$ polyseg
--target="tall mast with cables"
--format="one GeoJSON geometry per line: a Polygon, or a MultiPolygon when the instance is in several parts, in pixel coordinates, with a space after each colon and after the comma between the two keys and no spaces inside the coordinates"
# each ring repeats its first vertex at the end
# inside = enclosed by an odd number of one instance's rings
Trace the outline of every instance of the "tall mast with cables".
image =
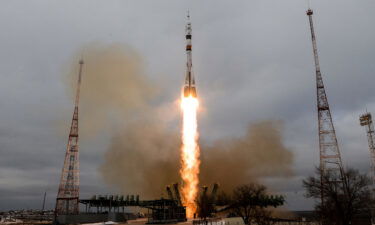
{"type": "Polygon", "coordinates": [[[84,64],[82,58],[79,62],[79,70],[75,103],[73,116],[67,145],[64,163],[62,170],[60,182],[56,202],[55,214],[57,215],[78,214],[79,210],[79,148],[78,141],[79,137],[78,130],[78,110],[80,90],[81,81],[83,64],[84,64]]]}
{"type": "MultiPolygon", "coordinates": [[[[336,135],[329,106],[323,81],[320,69],[317,46],[312,17],[313,13],[312,9],[308,9],[307,14],[309,19],[314,56],[316,77],[317,99],[318,122],[319,132],[320,165],[321,175],[328,175],[333,178],[328,181],[321,176],[321,184],[323,188],[325,186],[324,182],[332,182],[343,185],[345,191],[345,183],[343,167],[340,152],[336,135]]],[[[321,196],[322,204],[324,201],[324,196],[322,192],[321,196]]]]}

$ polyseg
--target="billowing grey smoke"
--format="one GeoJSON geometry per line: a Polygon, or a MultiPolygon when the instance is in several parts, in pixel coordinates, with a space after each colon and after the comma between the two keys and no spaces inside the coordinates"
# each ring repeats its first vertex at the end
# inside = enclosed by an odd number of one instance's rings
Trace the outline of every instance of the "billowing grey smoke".
{"type": "MultiPolygon", "coordinates": [[[[159,197],[164,191],[166,185],[180,181],[179,175],[180,153],[180,127],[176,126],[171,128],[171,117],[173,124],[178,124],[175,117],[179,114],[179,106],[174,103],[155,104],[158,100],[158,91],[163,89],[162,82],[155,84],[144,72],[140,55],[130,48],[113,45],[111,46],[90,46],[85,48],[85,70],[82,88],[81,115],[82,126],[81,133],[90,133],[108,128],[106,124],[110,124],[112,132],[111,144],[104,155],[105,159],[99,170],[106,182],[116,187],[124,194],[141,194],[143,198],[159,197]]],[[[284,146],[282,140],[281,123],[277,121],[263,121],[249,126],[247,132],[241,137],[218,140],[211,144],[205,144],[204,140],[200,140],[201,148],[201,170],[200,177],[202,185],[210,185],[215,182],[220,182],[221,189],[228,190],[239,184],[246,183],[265,176],[283,176],[291,174],[291,166],[293,158],[291,151],[284,146]]],[[[176,92],[176,99],[180,96],[176,92]]]]}
{"type": "Polygon", "coordinates": [[[265,121],[252,124],[250,124],[246,132],[242,137],[236,138],[229,138],[218,140],[211,145],[202,147],[201,184],[211,185],[215,182],[219,182],[221,190],[231,191],[235,186],[253,181],[260,177],[273,176],[287,176],[292,174],[291,168],[293,156],[290,150],[285,147],[282,141],[282,124],[278,121],[265,121]]]}
{"type": "MultiPolygon", "coordinates": [[[[132,193],[140,193],[146,197],[157,197],[164,192],[166,185],[179,181],[179,160],[180,138],[178,132],[170,132],[156,121],[147,123],[140,121],[126,128],[114,137],[111,145],[105,156],[105,162],[100,169],[107,182],[115,185],[125,192],[132,193]]],[[[280,124],[274,121],[266,121],[249,126],[247,133],[242,138],[220,140],[209,146],[201,145],[201,170],[200,179],[202,185],[211,185],[215,182],[219,182],[221,190],[230,191],[234,186],[252,181],[262,176],[282,176],[291,174],[292,153],[283,146],[281,139],[280,124]]]]}
{"type": "MultiPolygon", "coordinates": [[[[122,127],[124,123],[140,118],[144,118],[148,111],[148,103],[154,99],[157,92],[157,85],[153,84],[149,78],[145,75],[143,63],[139,54],[131,48],[125,45],[116,44],[107,46],[95,44],[84,47],[84,60],[83,75],[81,89],[80,114],[80,132],[83,136],[97,133],[101,130],[118,125],[122,127]]],[[[75,93],[78,65],[78,60],[82,57],[81,53],[76,56],[69,74],[68,87],[72,89],[68,93],[75,93]]]]}

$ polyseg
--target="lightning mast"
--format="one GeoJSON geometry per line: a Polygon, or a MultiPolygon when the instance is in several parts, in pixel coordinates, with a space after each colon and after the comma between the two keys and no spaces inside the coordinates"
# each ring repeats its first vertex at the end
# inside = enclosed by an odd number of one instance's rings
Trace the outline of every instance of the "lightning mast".
{"type": "MultiPolygon", "coordinates": [[[[316,73],[317,102],[319,137],[320,161],[320,168],[321,176],[325,175],[329,174],[333,179],[328,181],[322,177],[321,178],[321,184],[323,188],[326,182],[332,182],[343,185],[345,191],[346,187],[345,180],[342,162],[340,152],[336,135],[327,98],[321,73],[320,69],[317,46],[312,17],[313,13],[312,9],[308,9],[307,14],[309,19],[312,41],[316,73]]],[[[321,192],[321,200],[323,205],[324,200],[324,196],[321,192]]]]}
{"type": "Polygon", "coordinates": [[[361,115],[359,119],[360,121],[360,125],[366,127],[366,130],[368,139],[368,143],[371,156],[372,165],[374,180],[375,178],[375,134],[373,122],[371,113],[368,113],[361,115]]]}
{"type": "Polygon", "coordinates": [[[78,110],[80,90],[81,81],[83,64],[84,64],[82,58],[79,62],[79,70],[77,87],[74,110],[66,151],[64,163],[62,170],[60,182],[56,202],[55,214],[57,215],[78,214],[79,210],[79,148],[78,141],[79,137],[78,132],[78,110]]]}

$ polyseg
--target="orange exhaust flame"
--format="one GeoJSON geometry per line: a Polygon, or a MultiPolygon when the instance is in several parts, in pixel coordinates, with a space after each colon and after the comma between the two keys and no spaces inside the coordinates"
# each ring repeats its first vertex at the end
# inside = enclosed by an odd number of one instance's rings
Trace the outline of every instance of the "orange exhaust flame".
{"type": "Polygon", "coordinates": [[[200,164],[199,155],[200,155],[198,143],[197,120],[197,111],[199,103],[197,98],[191,96],[187,97],[182,97],[181,107],[183,112],[182,150],[181,155],[181,168],[180,172],[183,182],[182,193],[184,201],[186,208],[187,218],[193,218],[195,212],[197,208],[195,200],[196,200],[198,194],[199,174],[199,168],[200,164]]]}

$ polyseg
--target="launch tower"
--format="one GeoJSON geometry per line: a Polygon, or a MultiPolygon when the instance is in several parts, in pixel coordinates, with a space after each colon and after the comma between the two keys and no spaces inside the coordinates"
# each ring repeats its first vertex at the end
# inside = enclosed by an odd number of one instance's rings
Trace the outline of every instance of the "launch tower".
{"type": "Polygon", "coordinates": [[[68,141],[66,151],[64,163],[62,170],[60,182],[56,202],[55,214],[59,215],[78,214],[79,210],[79,148],[78,141],[79,137],[78,132],[78,109],[80,89],[82,72],[83,64],[84,64],[83,60],[79,60],[79,70],[77,87],[74,110],[68,141]]]}

